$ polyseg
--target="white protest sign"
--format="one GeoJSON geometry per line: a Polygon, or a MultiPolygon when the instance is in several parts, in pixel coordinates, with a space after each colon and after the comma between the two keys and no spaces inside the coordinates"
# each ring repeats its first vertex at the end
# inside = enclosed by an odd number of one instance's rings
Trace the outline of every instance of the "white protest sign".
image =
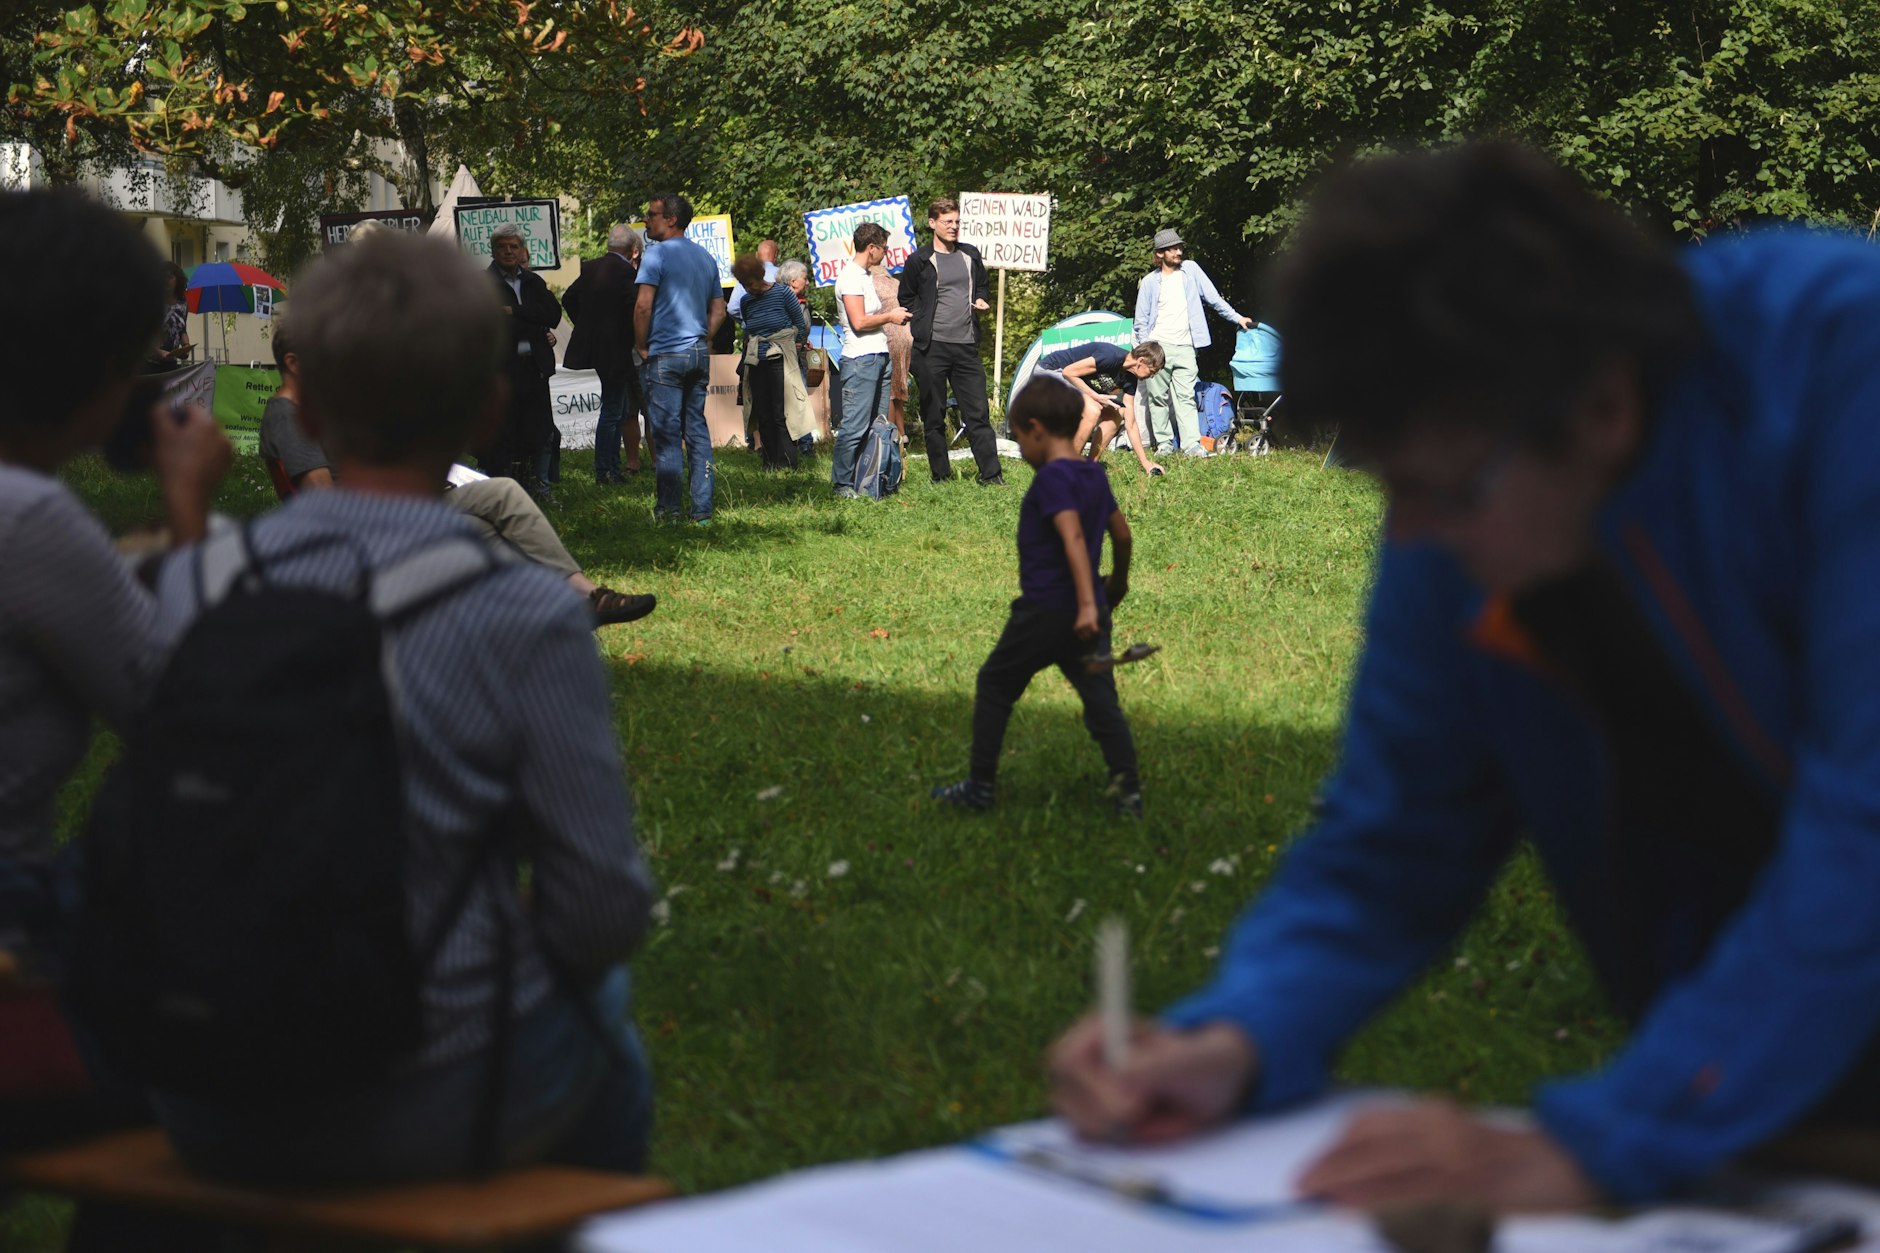
{"type": "Polygon", "coordinates": [[[559,203],[552,199],[529,199],[456,206],[453,211],[457,237],[463,251],[471,257],[487,261],[490,257],[490,236],[499,226],[514,225],[519,229],[528,248],[529,269],[538,271],[557,268],[560,264],[559,241],[559,203]]]}
{"type": "Polygon", "coordinates": [[[257,284],[252,288],[253,293],[254,315],[259,318],[267,319],[272,317],[273,295],[273,289],[266,286],[257,284]]]}
{"type": "Polygon", "coordinates": [[[852,234],[863,222],[877,222],[886,229],[888,236],[886,263],[890,272],[898,273],[917,246],[909,201],[906,195],[813,211],[804,215],[811,257],[810,266],[814,280],[818,286],[832,286],[853,254],[852,234]]]}
{"type": "Polygon", "coordinates": [[[986,268],[1043,272],[1046,268],[1051,209],[1050,195],[1035,195],[963,192],[960,196],[960,241],[979,248],[986,268]]]}
{"type": "Polygon", "coordinates": [[[170,403],[200,407],[205,411],[213,411],[216,375],[216,368],[214,362],[202,362],[180,368],[162,375],[161,396],[170,403]]]}

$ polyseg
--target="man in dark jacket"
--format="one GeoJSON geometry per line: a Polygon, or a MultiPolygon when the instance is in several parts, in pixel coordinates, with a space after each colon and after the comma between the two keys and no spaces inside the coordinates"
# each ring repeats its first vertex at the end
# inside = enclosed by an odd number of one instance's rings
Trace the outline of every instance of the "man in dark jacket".
{"type": "Polygon", "coordinates": [[[988,396],[984,366],[979,357],[977,312],[989,309],[987,277],[980,252],[972,245],[959,242],[959,210],[957,201],[944,197],[931,201],[928,220],[933,242],[915,251],[906,263],[900,278],[899,303],[913,314],[909,326],[913,336],[912,372],[919,389],[922,420],[932,478],[937,482],[952,478],[945,419],[947,392],[950,386],[977,465],[981,485],[1004,485],[994,435],[988,419],[988,396]]]}
{"type": "Polygon", "coordinates": [[[595,440],[594,469],[597,485],[625,483],[620,460],[623,426],[634,427],[626,473],[638,473],[637,430],[641,406],[639,381],[633,358],[633,316],[639,235],[630,225],[618,224],[611,228],[607,253],[583,264],[581,274],[565,293],[564,309],[575,323],[565,361],[570,369],[595,369],[600,379],[600,405],[595,440]]]}
{"type": "Polygon", "coordinates": [[[560,439],[553,421],[548,381],[555,371],[553,328],[561,321],[561,306],[542,278],[528,268],[527,246],[518,228],[504,225],[491,233],[491,276],[509,325],[514,348],[508,367],[511,389],[509,416],[493,442],[478,452],[478,468],[488,475],[515,477],[539,500],[545,497],[550,458],[560,439]]]}

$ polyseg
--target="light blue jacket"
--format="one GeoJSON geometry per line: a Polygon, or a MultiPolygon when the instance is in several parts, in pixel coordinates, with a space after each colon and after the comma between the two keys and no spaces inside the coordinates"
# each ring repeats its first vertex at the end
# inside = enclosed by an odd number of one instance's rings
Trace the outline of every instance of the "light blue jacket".
{"type": "MultiPolygon", "coordinates": [[[[1548,1082],[1534,1101],[1541,1123],[1616,1200],[1650,1200],[1785,1130],[1836,1091],[1836,1115],[1880,1127],[1880,248],[1838,236],[1774,233],[1693,250],[1685,259],[1708,327],[1709,345],[1655,397],[1653,432],[1633,472],[1602,510],[1600,544],[1666,656],[1734,755],[1739,775],[1767,794],[1780,821],[1774,849],[1705,951],[1667,976],[1624,1047],[1598,1072],[1548,1082]]],[[[1302,1101],[1323,1089],[1337,1049],[1455,941],[1521,836],[1533,841],[1569,919],[1595,917],[1611,904],[1588,867],[1602,833],[1605,743],[1584,706],[1562,687],[1452,558],[1427,544],[1385,543],[1339,761],[1317,826],[1291,849],[1270,887],[1232,931],[1212,982],[1164,1015],[1176,1024],[1232,1021],[1259,1043],[1258,1109],[1302,1101]]]]}
{"type": "MultiPolygon", "coordinates": [[[[1187,296],[1189,326],[1193,346],[1197,349],[1208,347],[1211,342],[1210,332],[1203,311],[1203,302],[1237,327],[1243,316],[1222,297],[1210,279],[1196,262],[1184,259],[1181,268],[1187,296]]],[[[1153,338],[1158,315],[1161,272],[1159,267],[1140,282],[1134,318],[1135,341],[1139,344],[1153,338]]]]}

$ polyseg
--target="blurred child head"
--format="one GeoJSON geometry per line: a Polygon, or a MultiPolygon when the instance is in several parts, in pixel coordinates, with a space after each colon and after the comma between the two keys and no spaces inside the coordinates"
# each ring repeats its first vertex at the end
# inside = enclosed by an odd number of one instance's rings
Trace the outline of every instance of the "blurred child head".
{"type": "Polygon", "coordinates": [[[1084,411],[1083,392],[1054,371],[1038,370],[1019,391],[1007,416],[1012,435],[1028,463],[1038,466],[1055,455],[1075,455],[1070,446],[1081,424],[1084,411]]]}

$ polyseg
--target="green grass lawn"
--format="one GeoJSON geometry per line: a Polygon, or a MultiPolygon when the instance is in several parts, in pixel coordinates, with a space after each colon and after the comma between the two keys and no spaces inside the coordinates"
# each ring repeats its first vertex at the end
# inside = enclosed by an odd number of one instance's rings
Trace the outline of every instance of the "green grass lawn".
{"type": "MultiPolygon", "coordinates": [[[[1137,536],[1132,595],[1116,615],[1116,642],[1156,641],[1165,651],[1118,676],[1141,756],[1148,818],[1138,825],[1109,818],[1102,763],[1063,681],[1041,674],[1013,717],[997,810],[981,817],[939,811],[927,789],[965,771],[974,675],[1017,591],[1013,531],[1029,468],[1009,462],[1007,490],[927,483],[925,460],[912,460],[907,488],[883,503],[833,501],[824,458],[794,475],[766,477],[747,453],[720,455],[717,518],[709,528],[653,526],[650,470],[622,490],[585,487],[587,456],[572,454],[553,519],[597,581],[661,597],[654,617],[600,632],[642,831],[671,914],[634,963],[638,1012],[658,1073],[655,1167],[687,1190],[716,1188],[807,1164],[938,1144],[1045,1110],[1040,1053],[1087,1002],[1092,931],[1103,916],[1122,915],[1133,931],[1140,1004],[1153,1009],[1200,982],[1225,929],[1304,824],[1335,747],[1378,527],[1380,499],[1368,481],[1301,452],[1178,463],[1155,482],[1113,460],[1116,494],[1137,536]]],[[[1538,1076],[1596,1064],[1616,1037],[1530,857],[1519,858],[1458,950],[1348,1050],[1344,1077],[1518,1103],[1538,1076]]],[[[70,477],[115,528],[155,514],[154,488],[85,464],[70,477]]],[[[259,463],[246,458],[224,490],[223,508],[249,514],[272,501],[259,463]]],[[[67,797],[75,816],[97,761],[67,797]]]]}

